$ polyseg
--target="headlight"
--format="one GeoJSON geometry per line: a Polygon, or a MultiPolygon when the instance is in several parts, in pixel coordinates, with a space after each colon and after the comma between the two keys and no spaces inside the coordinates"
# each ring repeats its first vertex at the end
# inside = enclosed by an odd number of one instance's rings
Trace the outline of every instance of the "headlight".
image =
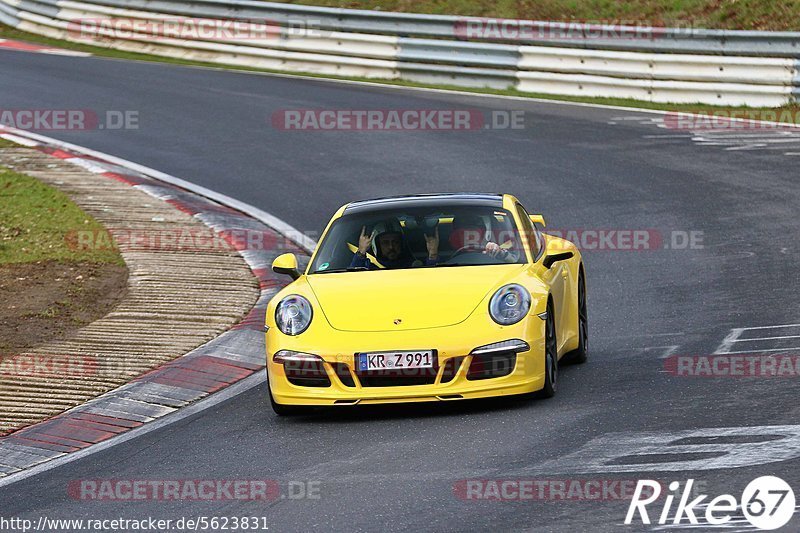
{"type": "Polygon", "coordinates": [[[275,312],[275,318],[277,326],[282,333],[289,335],[298,335],[307,329],[312,319],[313,315],[312,307],[308,300],[301,296],[297,295],[291,295],[284,298],[278,305],[275,312]]]}
{"type": "Polygon", "coordinates": [[[517,284],[512,284],[499,288],[492,297],[490,301],[489,308],[490,315],[494,321],[501,325],[510,325],[518,322],[526,316],[531,306],[531,300],[529,292],[523,287],[517,284]]]}

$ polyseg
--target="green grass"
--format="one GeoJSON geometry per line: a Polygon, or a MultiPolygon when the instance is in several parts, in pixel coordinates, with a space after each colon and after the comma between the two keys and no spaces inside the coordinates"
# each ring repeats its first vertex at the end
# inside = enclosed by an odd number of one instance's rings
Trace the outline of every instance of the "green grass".
{"type": "Polygon", "coordinates": [[[605,22],[610,24],[629,23],[640,23],[657,26],[673,26],[724,29],[772,30],[800,30],[800,0],[558,0],[318,0],[290,0],[285,3],[387,11],[528,19],[535,20],[605,22]]]}
{"type": "Polygon", "coordinates": [[[728,106],[717,106],[702,104],[673,104],[655,103],[623,98],[612,98],[567,96],[538,93],[522,92],[512,89],[467,88],[458,86],[425,84],[401,80],[384,80],[305,73],[290,73],[272,70],[235,66],[229,66],[213,63],[194,61],[121,51],[55,39],[25,32],[0,24],[0,38],[16,39],[69,49],[88,52],[98,56],[110,58],[229,70],[281,74],[291,74],[313,78],[368,82],[380,85],[454,90],[469,93],[494,95],[608,105],[655,110],[715,113],[724,113],[734,110],[756,111],[761,110],[775,111],[783,122],[800,123],[800,104],[792,104],[777,108],[760,108],[745,106],[734,107],[728,106]]]}
{"type": "Polygon", "coordinates": [[[25,263],[47,260],[64,261],[85,261],[95,263],[125,264],[118,251],[105,249],[82,249],[69,243],[74,241],[75,231],[102,232],[103,228],[95,219],[85,213],[63,193],[33,178],[0,167],[0,264],[25,263]]]}

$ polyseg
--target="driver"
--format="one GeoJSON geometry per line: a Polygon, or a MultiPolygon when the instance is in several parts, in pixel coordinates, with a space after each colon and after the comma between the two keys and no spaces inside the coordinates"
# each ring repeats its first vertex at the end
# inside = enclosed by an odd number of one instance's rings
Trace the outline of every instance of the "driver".
{"type": "Polygon", "coordinates": [[[507,262],[516,262],[519,256],[513,252],[503,248],[498,244],[492,241],[488,240],[486,227],[482,218],[476,215],[464,215],[453,218],[453,229],[450,235],[449,241],[452,247],[455,251],[466,250],[482,251],[483,253],[507,262]]]}
{"type": "MultiPolygon", "coordinates": [[[[399,225],[391,224],[378,224],[370,235],[366,235],[366,226],[362,227],[359,239],[358,249],[354,254],[349,267],[353,268],[364,267],[371,270],[379,268],[367,256],[368,249],[372,248],[376,258],[385,268],[407,268],[415,266],[422,266],[422,262],[414,259],[404,244],[404,237],[399,225]]],[[[437,265],[438,259],[439,237],[438,226],[432,236],[425,234],[426,246],[429,255],[423,264],[427,266],[437,265]]]]}

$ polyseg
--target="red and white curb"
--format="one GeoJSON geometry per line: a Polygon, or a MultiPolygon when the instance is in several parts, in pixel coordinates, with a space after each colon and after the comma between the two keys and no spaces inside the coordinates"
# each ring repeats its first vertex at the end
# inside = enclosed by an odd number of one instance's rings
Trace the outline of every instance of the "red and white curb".
{"type": "Polygon", "coordinates": [[[88,57],[93,55],[91,53],[59,48],[50,47],[32,43],[6,39],[0,39],[0,49],[5,50],[9,50],[56,55],[79,57],[88,57]]]}
{"type": "Polygon", "coordinates": [[[0,486],[6,485],[114,445],[184,418],[252,388],[264,381],[264,311],[269,300],[286,282],[272,274],[270,266],[275,256],[289,251],[308,256],[315,243],[287,224],[256,208],[182,180],[125,160],[28,132],[0,126],[0,137],[68,161],[92,172],[130,185],[160,199],[197,218],[224,236],[243,230],[259,232],[271,237],[268,241],[281,244],[270,249],[245,249],[247,243],[229,240],[243,257],[260,283],[261,295],[248,316],[230,330],[195,350],[157,368],[129,383],[68,411],[0,438],[0,486]]]}

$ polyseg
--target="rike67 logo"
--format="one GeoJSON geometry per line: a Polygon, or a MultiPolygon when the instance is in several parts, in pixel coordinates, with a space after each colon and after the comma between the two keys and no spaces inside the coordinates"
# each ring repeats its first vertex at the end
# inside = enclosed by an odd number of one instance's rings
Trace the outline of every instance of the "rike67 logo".
{"type": "MultiPolygon", "coordinates": [[[[773,476],[762,476],[750,482],[744,490],[739,501],[731,494],[720,495],[705,503],[709,495],[702,494],[689,501],[693,494],[694,479],[688,479],[681,491],[680,481],[670,482],[659,516],[653,518],[658,524],[663,525],[670,521],[675,525],[682,524],[719,526],[727,524],[736,518],[741,522],[741,516],[754,527],[761,530],[774,530],[784,526],[791,520],[795,510],[795,495],[790,485],[780,478],[773,476]],[[678,502],[673,515],[673,505],[677,496],[678,502]]],[[[661,483],[653,480],[638,480],[624,523],[629,526],[637,514],[643,524],[651,524],[651,518],[648,512],[648,505],[654,504],[662,495],[661,483]]]]}

